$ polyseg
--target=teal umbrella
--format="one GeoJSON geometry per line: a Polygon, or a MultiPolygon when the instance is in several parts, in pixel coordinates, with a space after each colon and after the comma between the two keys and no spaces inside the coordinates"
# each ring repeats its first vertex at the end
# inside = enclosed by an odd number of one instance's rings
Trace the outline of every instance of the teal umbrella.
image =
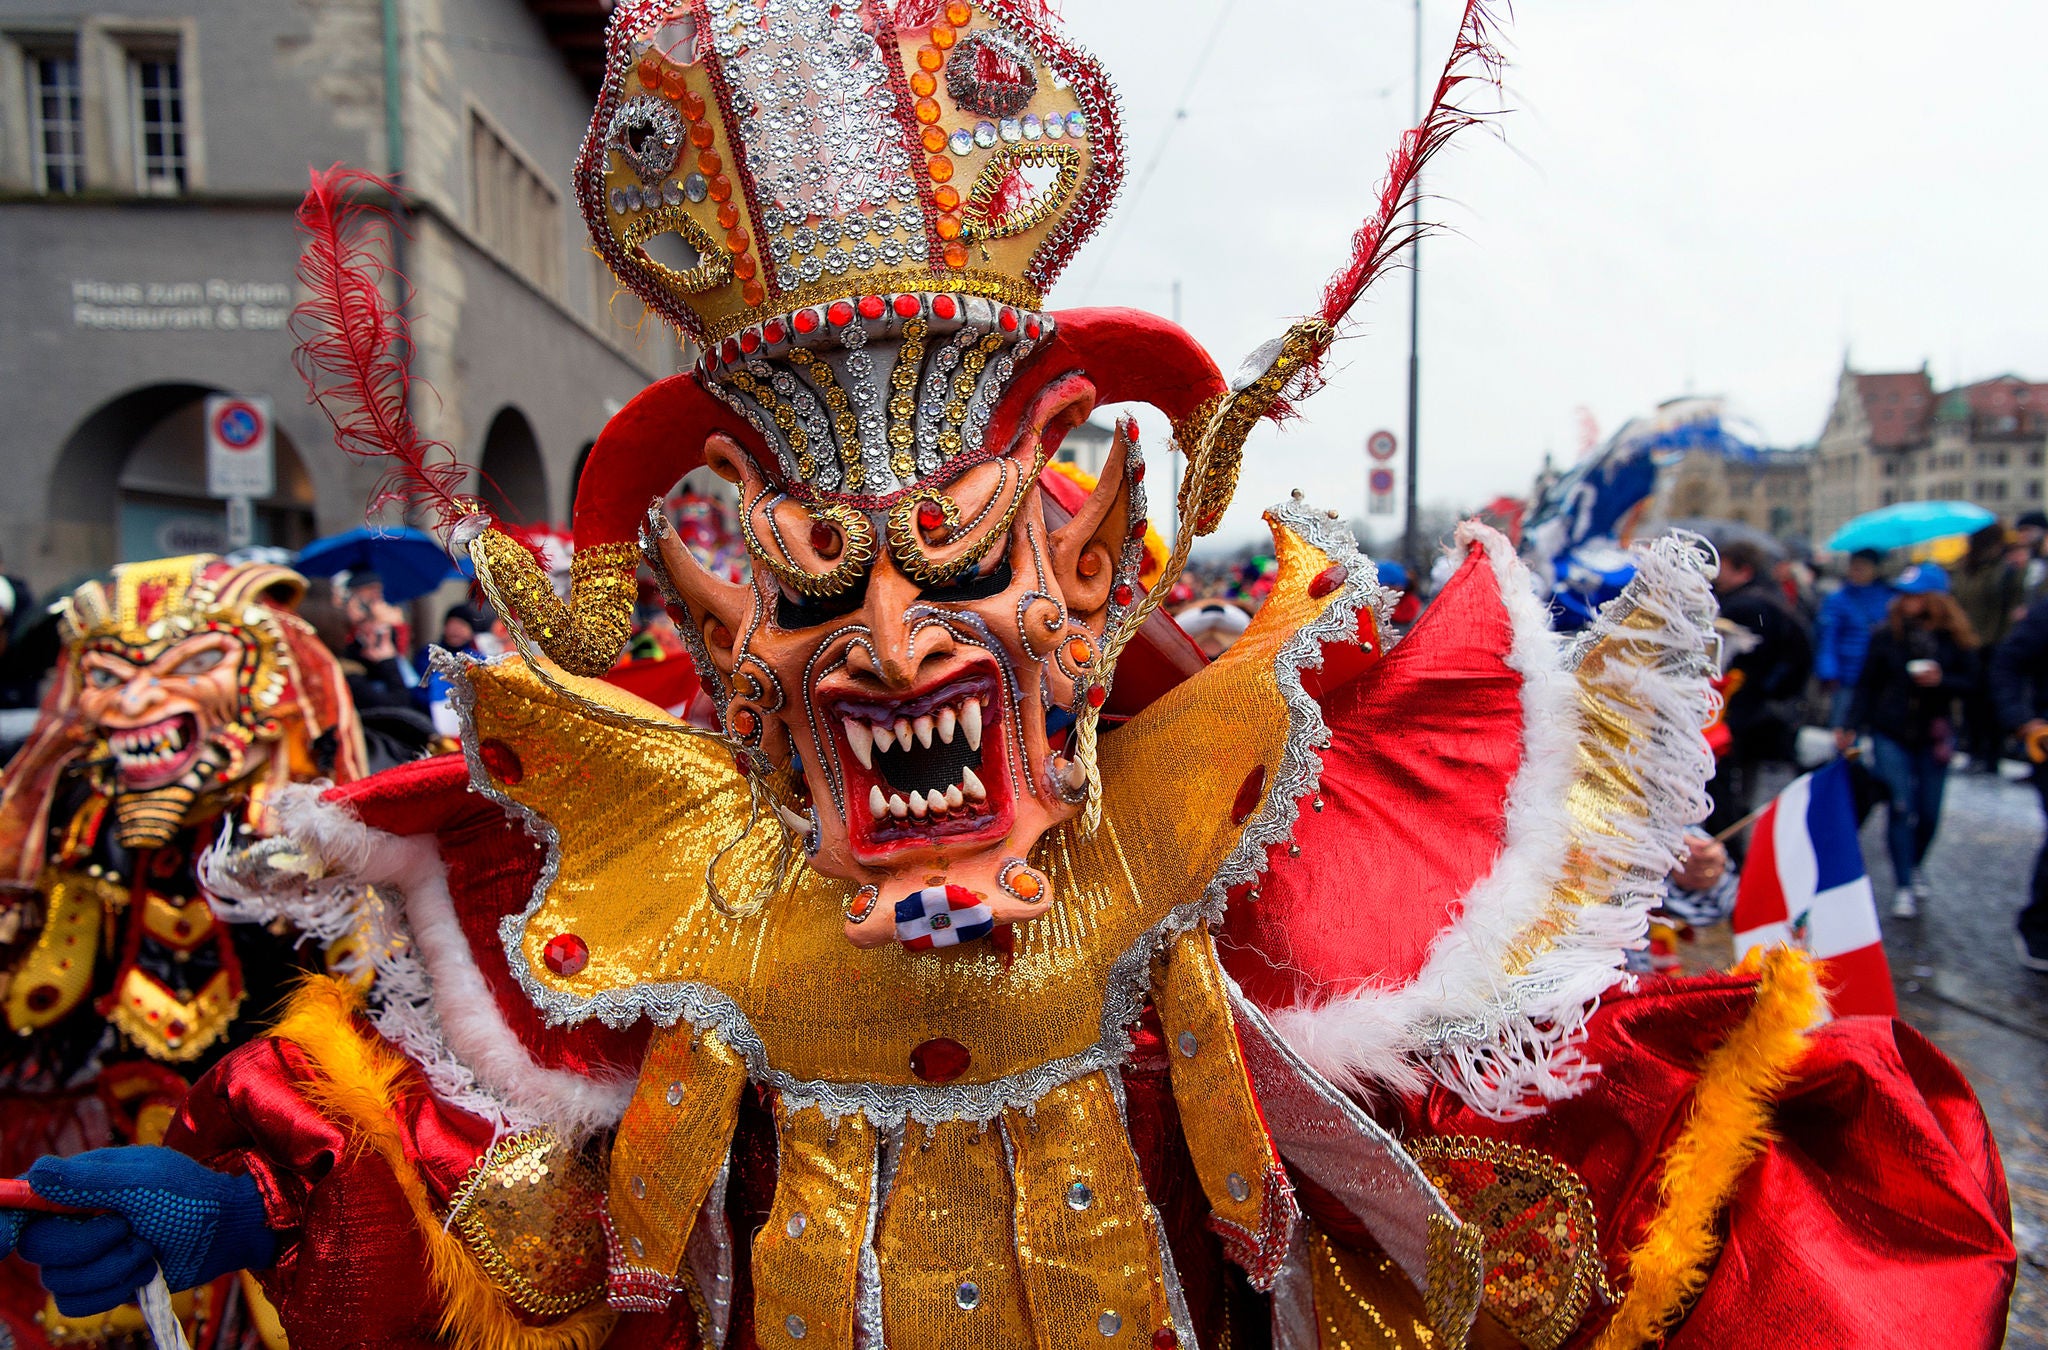
{"type": "Polygon", "coordinates": [[[1997,520],[1993,512],[1971,503],[1959,501],[1903,502],[1861,515],[1844,524],[1826,543],[1828,552],[1849,553],[1864,549],[1884,551],[1909,547],[1937,539],[1970,534],[1997,520]]]}

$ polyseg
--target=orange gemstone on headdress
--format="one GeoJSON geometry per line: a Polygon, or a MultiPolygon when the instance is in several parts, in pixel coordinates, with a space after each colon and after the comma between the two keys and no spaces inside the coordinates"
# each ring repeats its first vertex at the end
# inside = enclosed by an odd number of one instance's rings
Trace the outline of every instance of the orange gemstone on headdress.
{"type": "Polygon", "coordinates": [[[1067,662],[1078,669],[1086,669],[1094,663],[1094,653],[1092,645],[1086,638],[1076,636],[1068,639],[1064,645],[1067,662]]]}
{"type": "Polygon", "coordinates": [[[918,67],[926,71],[935,73],[943,68],[946,59],[944,53],[934,46],[927,45],[920,48],[917,57],[918,67]]]}
{"type": "Polygon", "coordinates": [[[933,181],[942,183],[948,181],[953,176],[954,168],[950,159],[939,157],[935,157],[930,160],[929,167],[929,172],[933,181]]]}
{"type": "Polygon", "coordinates": [[[958,216],[948,213],[938,217],[935,226],[936,232],[942,240],[953,240],[959,238],[962,232],[962,225],[958,216]]]}
{"type": "Polygon", "coordinates": [[[929,97],[936,91],[936,77],[932,74],[921,70],[911,74],[910,85],[913,93],[919,97],[929,97]]]}
{"type": "Polygon", "coordinates": [[[933,125],[925,127],[922,133],[922,141],[927,152],[935,154],[946,150],[948,142],[948,134],[940,127],[933,125]]]}
{"type": "Polygon", "coordinates": [[[750,246],[751,241],[749,233],[742,229],[733,229],[728,232],[726,239],[726,246],[729,252],[736,255],[745,253],[750,246]]]}
{"type": "Polygon", "coordinates": [[[970,260],[969,251],[965,245],[956,242],[944,246],[944,261],[948,267],[957,270],[966,268],[970,260]]]}
{"type": "Polygon", "coordinates": [[[659,92],[662,84],[662,64],[656,56],[649,55],[638,64],[638,73],[642,84],[648,91],[659,92]]]}
{"type": "Polygon", "coordinates": [[[712,200],[721,203],[729,201],[734,191],[730,179],[722,174],[711,180],[707,188],[708,194],[712,200]]]}
{"type": "Polygon", "coordinates": [[[708,176],[720,174],[723,166],[721,157],[713,151],[701,151],[697,158],[697,166],[700,172],[708,176]]]}
{"type": "Polygon", "coordinates": [[[964,0],[953,0],[945,6],[945,15],[947,22],[957,28],[969,24],[973,17],[973,8],[964,0]]]}
{"type": "Polygon", "coordinates": [[[961,197],[957,189],[948,185],[939,187],[934,192],[933,198],[935,204],[943,211],[953,211],[960,205],[961,197]]]}
{"type": "Polygon", "coordinates": [[[677,101],[680,109],[691,121],[700,121],[704,118],[706,107],[703,97],[693,92],[684,92],[677,101]]]}
{"type": "Polygon", "coordinates": [[[714,139],[712,130],[708,123],[698,122],[692,125],[689,133],[692,144],[701,149],[710,147],[714,139]]]}
{"type": "Polygon", "coordinates": [[[1091,579],[1100,574],[1104,564],[1102,556],[1092,549],[1083,554],[1077,561],[1076,566],[1077,574],[1084,579],[1091,579]]]}
{"type": "Polygon", "coordinates": [[[936,123],[942,114],[939,104],[933,98],[924,98],[919,100],[915,106],[915,115],[920,122],[928,124],[936,123]]]}
{"type": "Polygon", "coordinates": [[[743,739],[751,738],[760,726],[758,716],[752,709],[742,706],[733,710],[730,716],[730,723],[732,732],[743,739]]]}
{"type": "Polygon", "coordinates": [[[717,218],[720,227],[729,230],[737,226],[739,217],[737,208],[732,202],[728,201],[718,207],[717,218]]]}
{"type": "Polygon", "coordinates": [[[930,31],[930,40],[933,45],[943,50],[953,47],[957,41],[958,35],[955,29],[950,26],[942,24],[935,24],[930,31]]]}
{"type": "Polygon", "coordinates": [[[752,279],[757,275],[758,265],[751,254],[746,254],[733,259],[733,269],[736,276],[743,281],[752,279]]]}
{"type": "Polygon", "coordinates": [[[721,621],[714,619],[705,624],[704,635],[707,643],[715,648],[726,649],[732,647],[733,635],[730,629],[721,621]]]}
{"type": "Polygon", "coordinates": [[[758,280],[744,282],[742,290],[743,298],[746,304],[753,307],[758,307],[765,302],[765,291],[758,280]]]}
{"type": "Polygon", "coordinates": [[[1027,901],[1035,900],[1042,891],[1042,884],[1037,874],[1026,868],[1019,867],[1013,870],[1004,883],[1018,897],[1027,901]]]}

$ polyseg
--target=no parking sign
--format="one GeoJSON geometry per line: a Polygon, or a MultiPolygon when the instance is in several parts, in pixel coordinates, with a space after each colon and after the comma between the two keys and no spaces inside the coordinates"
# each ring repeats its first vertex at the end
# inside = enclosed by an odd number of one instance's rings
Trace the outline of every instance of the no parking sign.
{"type": "Polygon", "coordinates": [[[267,498],[275,492],[274,436],[270,398],[263,396],[213,395],[205,401],[208,494],[217,498],[267,498]]]}

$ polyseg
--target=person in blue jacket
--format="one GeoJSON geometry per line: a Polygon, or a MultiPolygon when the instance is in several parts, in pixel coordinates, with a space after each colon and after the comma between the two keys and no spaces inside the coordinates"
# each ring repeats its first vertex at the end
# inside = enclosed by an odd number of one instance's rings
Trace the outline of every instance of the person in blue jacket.
{"type": "Polygon", "coordinates": [[[1816,646],[1815,675],[1830,698],[1830,725],[1842,726],[1870,644],[1872,630],[1886,619],[1887,609],[1895,591],[1881,576],[1882,554],[1866,548],[1851,555],[1846,583],[1824,601],[1819,614],[1816,646]]]}

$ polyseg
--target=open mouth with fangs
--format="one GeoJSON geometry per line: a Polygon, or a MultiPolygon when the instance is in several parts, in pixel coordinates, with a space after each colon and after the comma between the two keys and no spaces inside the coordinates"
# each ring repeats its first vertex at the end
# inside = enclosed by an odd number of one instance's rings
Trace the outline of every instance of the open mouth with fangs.
{"type": "Polygon", "coordinates": [[[990,842],[1006,837],[1012,825],[1012,791],[1004,753],[1000,683],[992,665],[953,675],[936,687],[898,699],[838,696],[825,705],[845,775],[849,839],[864,862],[915,848],[990,842]]]}
{"type": "Polygon", "coordinates": [[[105,734],[123,788],[130,790],[149,790],[175,781],[188,770],[200,753],[197,720],[191,713],[180,713],[139,727],[106,729],[105,734]]]}

